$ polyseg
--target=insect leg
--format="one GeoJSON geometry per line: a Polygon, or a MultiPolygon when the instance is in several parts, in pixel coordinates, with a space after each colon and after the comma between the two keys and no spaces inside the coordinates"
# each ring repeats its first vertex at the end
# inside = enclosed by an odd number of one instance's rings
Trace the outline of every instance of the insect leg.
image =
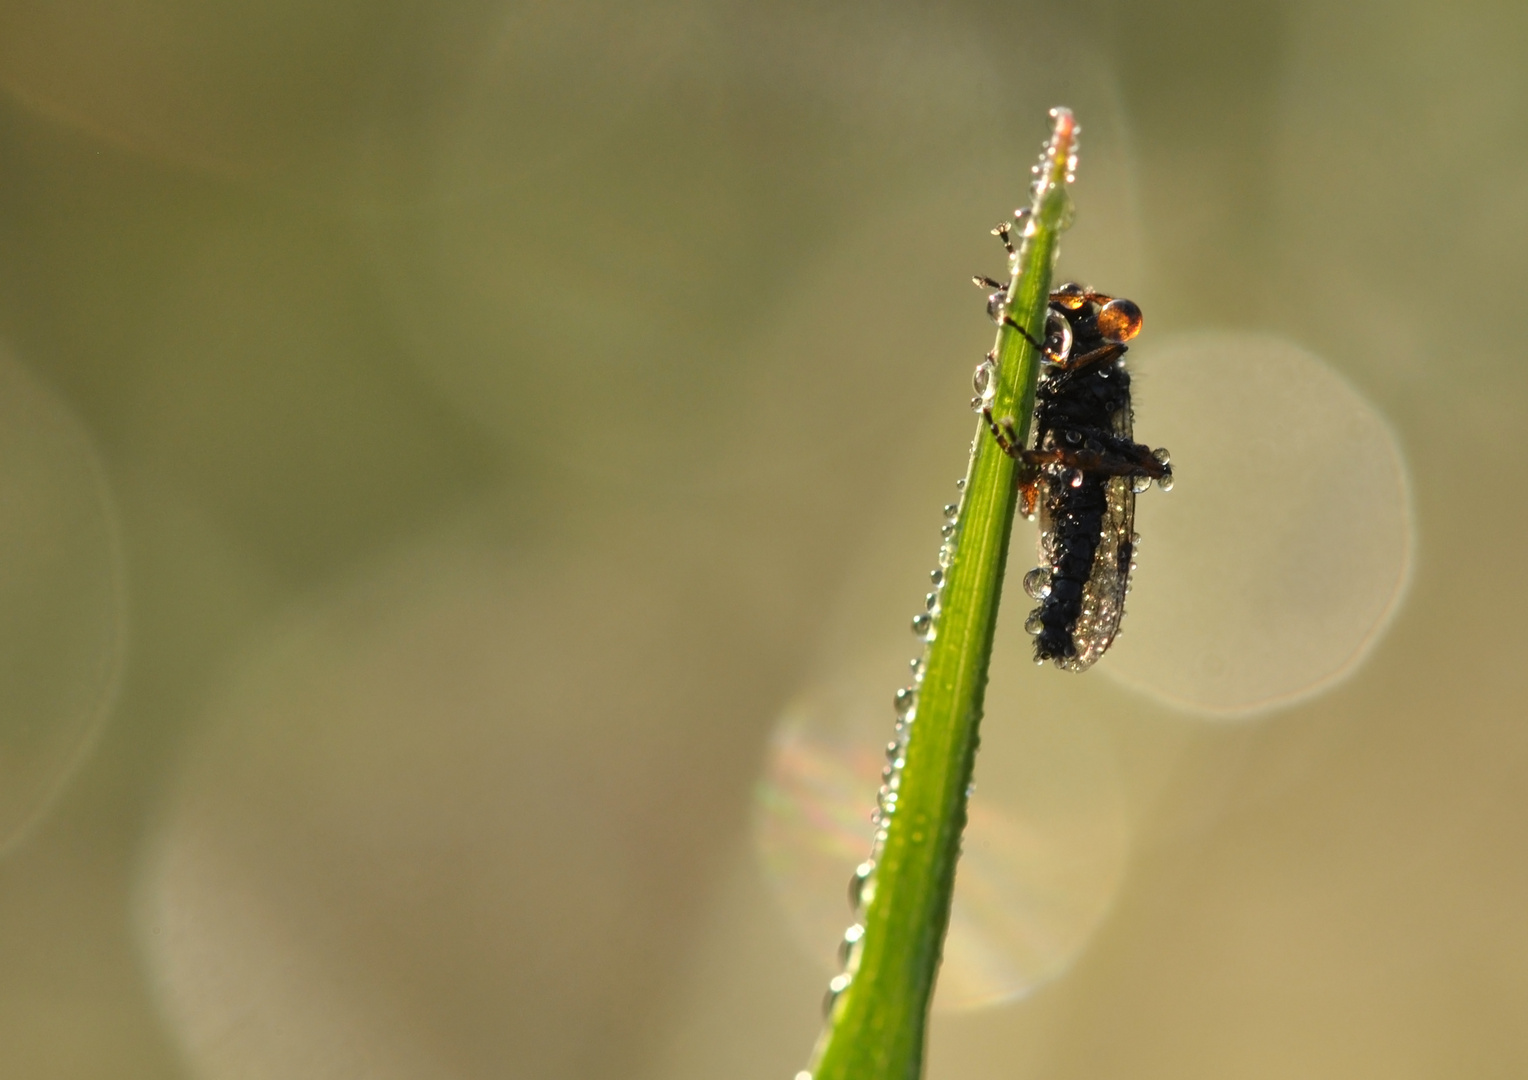
{"type": "Polygon", "coordinates": [[[1076,357],[1071,357],[1055,363],[1066,373],[1081,372],[1091,367],[1114,360],[1128,350],[1127,346],[1116,343],[1110,343],[1076,357]]]}
{"type": "Polygon", "coordinates": [[[1024,339],[1047,359],[1051,359],[1051,354],[1046,350],[1045,346],[1028,333],[1026,329],[1010,317],[1006,317],[1006,324],[1016,330],[1024,339]]]}
{"type": "Polygon", "coordinates": [[[1032,520],[1036,513],[1039,499],[1041,474],[1037,468],[1020,463],[1017,479],[1019,496],[1019,512],[1026,518],[1032,520]]]}
{"type": "Polygon", "coordinates": [[[1171,467],[1157,459],[1148,447],[1110,436],[1100,440],[1111,444],[1107,450],[1053,448],[1021,451],[1016,455],[1023,463],[1039,468],[1055,466],[1101,476],[1142,476],[1154,479],[1170,474],[1171,467]]]}
{"type": "Polygon", "coordinates": [[[1000,421],[995,421],[989,405],[982,409],[984,419],[997,444],[1004,453],[1016,459],[1021,459],[1024,452],[1019,445],[1019,441],[1012,417],[1005,417],[1000,421]]]}
{"type": "Polygon", "coordinates": [[[991,230],[992,234],[999,238],[1005,248],[1010,256],[1014,256],[1016,252],[1010,237],[1011,223],[1007,221],[1001,221],[998,225],[991,230]]]}

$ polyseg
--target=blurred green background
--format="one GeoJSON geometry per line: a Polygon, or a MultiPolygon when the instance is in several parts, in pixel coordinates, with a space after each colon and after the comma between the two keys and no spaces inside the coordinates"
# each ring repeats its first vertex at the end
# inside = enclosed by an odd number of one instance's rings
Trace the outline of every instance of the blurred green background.
{"type": "MultiPolygon", "coordinates": [[[[1108,857],[1081,931],[1036,982],[935,1020],[931,1077],[1507,1077],[1527,1072],[1528,730],[1523,723],[1524,502],[1516,450],[1528,393],[1516,332],[1528,271],[1528,11],[1510,4],[1242,2],[872,4],[273,2],[229,9],[176,0],[0,2],[0,844],[0,1076],[23,1078],[790,1077],[807,1059],[831,952],[791,931],[793,877],[757,808],[793,717],[867,708],[872,752],[913,644],[905,634],[971,432],[969,372],[992,337],[968,275],[1002,267],[988,228],[1020,201],[1049,105],[1069,104],[1084,125],[1077,216],[1062,268],[1143,306],[1137,433],[1175,448],[1180,490],[1143,496],[1141,596],[1118,660],[1076,681],[1029,667],[1011,598],[989,697],[983,788],[1002,785],[1005,734],[1029,716],[1051,725],[1010,757],[1066,799],[1108,803],[1108,857]],[[1329,594],[1317,570],[1335,555],[1411,582],[1385,635],[1323,646],[1346,679],[1290,684],[1283,707],[1228,721],[1139,676],[1208,647],[1147,608],[1202,613],[1226,595],[1172,561],[1176,526],[1269,586],[1222,604],[1241,625],[1298,625],[1329,594]],[[1257,400],[1225,390],[1183,405],[1164,365],[1153,430],[1151,342],[1206,331],[1298,346],[1330,366],[1404,475],[1385,483],[1280,418],[1292,441],[1221,442],[1212,462],[1183,456],[1197,429],[1257,429],[1257,400]],[[798,705],[848,678],[852,704],[798,705]]],[[[1277,648],[1252,644],[1238,658],[1281,671],[1277,648]]]]}

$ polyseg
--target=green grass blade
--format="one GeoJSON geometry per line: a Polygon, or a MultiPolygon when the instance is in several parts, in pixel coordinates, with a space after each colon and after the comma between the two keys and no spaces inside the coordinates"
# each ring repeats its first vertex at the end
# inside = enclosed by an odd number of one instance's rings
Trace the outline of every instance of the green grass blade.
{"type": "MultiPolygon", "coordinates": [[[[836,999],[809,1072],[797,1075],[815,1080],[913,1080],[922,1074],[926,1020],[948,921],[1011,527],[1016,507],[1015,465],[980,423],[951,546],[940,558],[947,565],[916,703],[902,727],[904,763],[895,781],[894,811],[884,817],[861,893],[862,934],[836,987],[846,983],[836,999]]],[[[1008,317],[1042,341],[1059,233],[1071,222],[1068,187],[1075,164],[1076,126],[1069,111],[1058,108],[1033,188],[1033,201],[1008,291],[1008,317]]],[[[993,416],[1013,418],[1021,436],[1028,436],[1040,357],[1024,336],[1004,322],[997,337],[998,371],[993,416]]]]}

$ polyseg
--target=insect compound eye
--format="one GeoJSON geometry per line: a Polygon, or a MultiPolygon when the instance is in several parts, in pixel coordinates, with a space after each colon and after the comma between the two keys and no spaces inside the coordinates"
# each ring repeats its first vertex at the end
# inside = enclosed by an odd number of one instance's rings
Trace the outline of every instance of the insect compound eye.
{"type": "Polygon", "coordinates": [[[1044,350],[1048,360],[1058,363],[1065,361],[1069,355],[1073,344],[1073,332],[1070,323],[1063,314],[1053,309],[1048,309],[1045,333],[1044,350]]]}
{"type": "Polygon", "coordinates": [[[1086,287],[1075,282],[1068,282],[1058,287],[1051,295],[1051,301],[1069,310],[1078,310],[1086,303],[1090,290],[1086,287]]]}
{"type": "Polygon", "coordinates": [[[1117,298],[1109,301],[1100,311],[1096,320],[1098,331],[1105,340],[1116,343],[1122,343],[1135,337],[1140,331],[1143,319],[1142,313],[1137,305],[1128,299],[1117,298]]]}

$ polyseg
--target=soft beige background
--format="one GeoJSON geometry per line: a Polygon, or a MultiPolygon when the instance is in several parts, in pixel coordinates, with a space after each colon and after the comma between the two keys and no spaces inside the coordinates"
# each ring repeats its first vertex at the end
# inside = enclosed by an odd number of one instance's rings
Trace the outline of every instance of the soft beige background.
{"type": "MultiPolygon", "coordinates": [[[[1519,309],[1528,290],[1528,17],[1521,5],[1349,2],[990,4],[343,0],[208,6],[183,0],[0,0],[0,782],[0,1077],[25,1079],[788,1078],[810,1051],[833,941],[802,941],[757,850],[759,784],[789,704],[852,671],[888,730],[941,520],[971,432],[968,374],[992,336],[966,276],[1002,266],[987,229],[1018,201],[1050,104],[1071,104],[1084,124],[1082,171],[1062,268],[1141,303],[1139,435],[1204,418],[1206,436],[1175,447],[1180,491],[1142,497],[1142,587],[1114,671],[1068,679],[1028,666],[1015,596],[995,665],[978,800],[1043,774],[1066,805],[1109,807],[1110,862],[1063,959],[999,1004],[937,1017],[929,1073],[937,1078],[1512,1077],[1528,1072],[1528,802],[1521,437],[1528,401],[1519,309]],[[1298,627],[1317,560],[1367,566],[1381,583],[1352,602],[1377,616],[1409,579],[1386,633],[1331,645],[1363,661],[1286,708],[1232,719],[1182,687],[1217,601],[1171,552],[1224,535],[1246,548],[1247,626],[1298,627]],[[1304,351],[1356,400],[1360,453],[1295,451],[1277,468],[1257,398],[1174,390],[1169,359],[1205,339],[1304,351]],[[1108,765],[1049,774],[1024,717],[1076,718],[1108,765]],[[1153,566],[1183,597],[1146,597],[1153,566]]],[[[1271,631],[1231,657],[1259,679],[1287,664],[1271,631]]],[[[1260,702],[1310,689],[1271,678],[1260,702]]]]}

